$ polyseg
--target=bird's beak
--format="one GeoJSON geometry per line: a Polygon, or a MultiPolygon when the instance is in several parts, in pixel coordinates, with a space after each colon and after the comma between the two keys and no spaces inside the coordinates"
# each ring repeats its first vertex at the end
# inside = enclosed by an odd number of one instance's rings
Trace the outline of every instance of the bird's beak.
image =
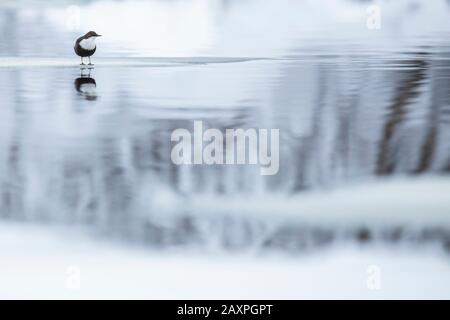
{"type": "Polygon", "coordinates": [[[95,37],[101,37],[103,35],[98,35],[95,37]]]}

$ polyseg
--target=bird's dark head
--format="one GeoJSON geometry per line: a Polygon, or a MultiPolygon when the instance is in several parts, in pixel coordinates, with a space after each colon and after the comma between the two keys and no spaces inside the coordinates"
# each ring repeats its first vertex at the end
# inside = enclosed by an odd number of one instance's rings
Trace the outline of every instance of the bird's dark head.
{"type": "Polygon", "coordinates": [[[84,37],[84,38],[88,39],[92,37],[98,37],[102,36],[98,34],[94,31],[90,31],[86,33],[84,37]]]}

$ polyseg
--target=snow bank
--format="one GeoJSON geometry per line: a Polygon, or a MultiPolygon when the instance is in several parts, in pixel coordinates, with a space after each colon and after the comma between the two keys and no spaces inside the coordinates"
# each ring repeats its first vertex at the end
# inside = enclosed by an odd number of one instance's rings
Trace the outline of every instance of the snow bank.
{"type": "Polygon", "coordinates": [[[22,225],[2,222],[0,226],[0,298],[53,298],[72,299],[85,298],[190,299],[281,299],[304,298],[354,298],[358,299],[399,298],[450,298],[450,265],[447,258],[437,255],[433,252],[417,254],[409,252],[392,252],[343,248],[299,258],[291,258],[276,256],[211,255],[173,253],[167,254],[146,250],[91,241],[77,232],[40,226],[22,225]],[[373,277],[378,277],[374,283],[373,277]]]}

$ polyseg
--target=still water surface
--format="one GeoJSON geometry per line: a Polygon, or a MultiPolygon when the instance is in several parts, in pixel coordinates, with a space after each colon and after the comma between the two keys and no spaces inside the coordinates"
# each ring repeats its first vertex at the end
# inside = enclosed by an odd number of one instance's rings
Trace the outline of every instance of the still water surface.
{"type": "MultiPolygon", "coordinates": [[[[180,2],[88,2],[80,7],[83,18],[79,30],[68,29],[65,23],[66,5],[22,6],[0,6],[2,24],[0,39],[0,219],[83,225],[96,234],[136,241],[155,246],[190,245],[217,245],[228,248],[275,248],[301,250],[332,243],[336,239],[352,239],[363,242],[379,239],[393,243],[405,237],[413,244],[434,240],[448,247],[450,225],[429,222],[410,229],[407,224],[383,220],[382,226],[344,220],[339,226],[325,220],[312,224],[303,224],[301,218],[310,214],[307,206],[293,207],[291,218],[282,217],[283,203],[289,201],[302,205],[302,195],[318,195],[319,202],[327,203],[327,193],[354,188],[359,192],[354,196],[371,198],[371,183],[395,180],[418,181],[424,176],[447,180],[450,169],[450,7],[444,4],[418,7],[386,19],[386,27],[380,31],[368,31],[359,16],[366,13],[360,2],[345,2],[342,10],[356,15],[341,17],[338,10],[329,24],[323,23],[328,11],[310,4],[305,7],[313,16],[321,11],[320,28],[302,11],[300,20],[291,14],[292,8],[283,1],[278,7],[270,0],[254,12],[255,2],[212,1],[209,5],[199,1],[187,11],[180,2]],[[171,133],[176,128],[193,129],[193,120],[202,120],[205,126],[222,130],[229,128],[280,128],[280,172],[274,176],[260,176],[258,166],[176,166],[170,161],[171,133]],[[92,23],[104,37],[94,58],[95,68],[80,70],[72,50],[73,42],[94,12],[100,12],[100,18],[92,23]],[[403,15],[411,15],[414,21],[429,21],[428,28],[400,28],[403,15]],[[128,20],[126,31],[140,34],[129,37],[113,23],[118,19],[128,20]],[[251,29],[244,18],[251,12],[254,19],[251,29]],[[134,13],[134,25],[124,12],[134,13]],[[153,20],[141,15],[142,10],[151,15],[153,20]],[[263,23],[270,16],[270,26],[263,23]]],[[[373,202],[352,207],[353,196],[342,201],[359,216],[372,212],[373,202]]],[[[422,208],[418,215],[434,210],[450,212],[450,198],[434,208],[422,208]]],[[[400,185],[395,191],[399,202],[409,203],[400,185]]],[[[345,213],[331,204],[325,209],[337,216],[345,213]]],[[[431,194],[442,191],[437,187],[427,189],[431,194]]]]}

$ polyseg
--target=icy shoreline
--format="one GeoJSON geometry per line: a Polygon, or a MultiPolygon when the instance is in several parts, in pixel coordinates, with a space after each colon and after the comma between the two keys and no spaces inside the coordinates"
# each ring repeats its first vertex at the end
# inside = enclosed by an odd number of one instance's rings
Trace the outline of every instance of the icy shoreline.
{"type": "MultiPolygon", "coordinates": [[[[255,57],[150,57],[146,58],[142,57],[130,57],[126,58],[112,57],[107,58],[101,57],[97,57],[93,59],[94,65],[92,68],[97,67],[165,67],[202,64],[211,64],[234,63],[263,60],[270,60],[268,59],[255,57]]],[[[61,67],[79,67],[80,60],[76,57],[61,58],[49,57],[0,57],[0,68],[15,68],[38,67],[56,68],[61,67]]],[[[85,68],[89,67],[87,64],[85,68]]]]}

